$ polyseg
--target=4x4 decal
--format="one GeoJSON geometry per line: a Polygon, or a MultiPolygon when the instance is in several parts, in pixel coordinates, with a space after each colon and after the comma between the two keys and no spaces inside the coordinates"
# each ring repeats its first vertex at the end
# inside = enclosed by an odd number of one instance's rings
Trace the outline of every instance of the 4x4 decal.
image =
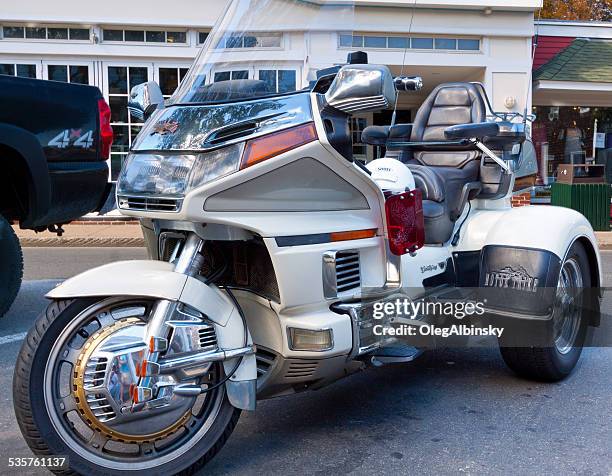
{"type": "Polygon", "coordinates": [[[62,149],[70,146],[72,141],[72,147],[90,148],[93,144],[93,131],[90,130],[82,134],[80,129],[66,129],[53,138],[48,142],[48,146],[55,147],[62,149]]]}

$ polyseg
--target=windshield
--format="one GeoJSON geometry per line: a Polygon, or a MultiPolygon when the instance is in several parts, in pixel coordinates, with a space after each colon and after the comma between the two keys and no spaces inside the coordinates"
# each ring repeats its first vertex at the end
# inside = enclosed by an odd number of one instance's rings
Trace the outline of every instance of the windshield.
{"type": "Polygon", "coordinates": [[[201,51],[180,87],[170,99],[168,104],[202,104],[253,99],[297,91],[307,88],[317,77],[317,71],[332,66],[346,63],[347,50],[340,46],[340,35],[352,34],[354,6],[344,1],[332,4],[326,0],[311,1],[293,0],[231,0],[226,10],[209,35],[201,51]],[[316,64],[311,60],[317,58],[316,64]]]}

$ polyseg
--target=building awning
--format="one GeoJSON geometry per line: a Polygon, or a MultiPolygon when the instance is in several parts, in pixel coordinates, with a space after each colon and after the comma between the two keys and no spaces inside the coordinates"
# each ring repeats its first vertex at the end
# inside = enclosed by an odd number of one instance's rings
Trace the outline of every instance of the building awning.
{"type": "Polygon", "coordinates": [[[601,40],[575,39],[569,45],[547,62],[533,72],[533,105],[569,106],[601,106],[612,107],[612,41],[601,40]]]}

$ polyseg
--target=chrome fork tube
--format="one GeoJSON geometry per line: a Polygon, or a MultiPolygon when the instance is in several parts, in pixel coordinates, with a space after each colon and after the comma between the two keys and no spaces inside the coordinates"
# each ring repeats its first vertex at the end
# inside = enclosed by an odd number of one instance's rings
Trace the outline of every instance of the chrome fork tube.
{"type": "MultiPolygon", "coordinates": [[[[166,300],[159,300],[154,305],[149,319],[147,323],[147,330],[145,336],[145,343],[149,346],[146,361],[155,363],[159,358],[160,351],[156,345],[151,345],[152,340],[156,343],[166,340],[169,330],[166,322],[171,319],[175,312],[177,307],[177,302],[166,300]]],[[[191,276],[196,275],[199,271],[201,264],[201,255],[199,254],[203,245],[203,240],[194,233],[190,233],[186,239],[181,252],[177,260],[174,268],[174,272],[191,276]]],[[[150,376],[143,376],[139,386],[150,388],[152,380],[150,376]]]]}

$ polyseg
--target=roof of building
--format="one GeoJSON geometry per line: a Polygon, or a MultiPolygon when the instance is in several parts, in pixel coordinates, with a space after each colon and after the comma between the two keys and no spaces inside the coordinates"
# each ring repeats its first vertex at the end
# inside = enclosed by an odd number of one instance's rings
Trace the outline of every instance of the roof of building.
{"type": "Polygon", "coordinates": [[[561,51],[550,60],[534,71],[534,80],[566,81],[575,82],[601,82],[612,83],[612,41],[581,39],[574,39],[571,44],[561,51]]]}

